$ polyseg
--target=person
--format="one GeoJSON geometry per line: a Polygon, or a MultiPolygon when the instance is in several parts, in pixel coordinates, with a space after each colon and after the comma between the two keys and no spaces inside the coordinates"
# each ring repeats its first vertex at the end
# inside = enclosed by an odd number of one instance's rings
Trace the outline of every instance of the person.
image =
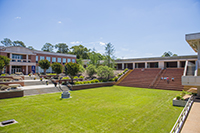
{"type": "Polygon", "coordinates": [[[169,77],[167,75],[167,82],[169,85],[169,77]]]}
{"type": "Polygon", "coordinates": [[[163,80],[163,77],[161,77],[161,80],[163,80]]]}
{"type": "Polygon", "coordinates": [[[171,78],[172,81],[174,81],[174,78],[171,78]]]}

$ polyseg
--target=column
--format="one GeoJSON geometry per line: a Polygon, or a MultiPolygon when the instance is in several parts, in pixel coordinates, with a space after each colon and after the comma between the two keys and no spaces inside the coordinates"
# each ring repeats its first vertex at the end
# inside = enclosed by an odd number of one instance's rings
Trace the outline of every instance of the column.
{"type": "Polygon", "coordinates": [[[177,61],[177,68],[180,68],[180,61],[177,61]]]}
{"type": "Polygon", "coordinates": [[[135,69],[135,63],[133,63],[133,69],[135,69]]]}
{"type": "Polygon", "coordinates": [[[28,62],[28,53],[26,56],[26,62],[28,62]]]}
{"type": "Polygon", "coordinates": [[[28,75],[28,65],[26,65],[26,75],[28,75]]]}
{"type": "Polygon", "coordinates": [[[118,64],[116,64],[116,70],[118,70],[118,64]]]}
{"type": "Polygon", "coordinates": [[[164,61],[159,61],[159,68],[164,68],[164,61]]]}
{"type": "Polygon", "coordinates": [[[12,53],[10,53],[10,57],[9,57],[11,60],[12,62],[12,53]]]}
{"type": "Polygon", "coordinates": [[[9,68],[9,74],[11,74],[12,65],[10,65],[9,68]]]}
{"type": "Polygon", "coordinates": [[[147,62],[145,62],[145,68],[147,68],[147,62]]]}
{"type": "Polygon", "coordinates": [[[122,63],[122,71],[124,68],[124,63],[122,63]]]}

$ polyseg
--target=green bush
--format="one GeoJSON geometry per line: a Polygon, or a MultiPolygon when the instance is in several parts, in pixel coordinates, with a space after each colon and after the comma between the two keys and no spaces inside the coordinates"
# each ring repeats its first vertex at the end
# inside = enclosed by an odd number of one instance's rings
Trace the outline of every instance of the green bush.
{"type": "Polygon", "coordinates": [[[1,74],[1,76],[6,76],[6,74],[1,74]]]}
{"type": "Polygon", "coordinates": [[[107,82],[109,80],[105,79],[101,79],[100,82],[107,82]]]}
{"type": "Polygon", "coordinates": [[[71,79],[68,77],[64,77],[61,79],[65,80],[66,79],[71,79]]]}
{"type": "Polygon", "coordinates": [[[192,93],[190,92],[184,91],[183,89],[182,94],[182,96],[187,95],[185,94],[192,95],[192,93]]]}
{"type": "Polygon", "coordinates": [[[97,70],[97,75],[103,79],[105,79],[109,80],[109,78],[114,76],[114,72],[113,69],[107,66],[99,66],[97,70]]]}
{"type": "Polygon", "coordinates": [[[78,79],[78,76],[75,76],[74,79],[78,79]]]}
{"type": "Polygon", "coordinates": [[[96,83],[98,83],[100,81],[97,79],[92,80],[96,83]]]}
{"type": "Polygon", "coordinates": [[[181,95],[177,95],[176,98],[178,100],[184,100],[182,96],[181,95]]]}
{"type": "Polygon", "coordinates": [[[86,69],[87,74],[90,78],[95,74],[97,73],[96,67],[94,65],[90,64],[86,69]]]}
{"type": "Polygon", "coordinates": [[[73,84],[77,85],[81,83],[80,82],[78,81],[73,84]]]}
{"type": "Polygon", "coordinates": [[[118,77],[116,75],[113,79],[115,80],[113,81],[117,81],[118,79],[118,77]]]}
{"type": "Polygon", "coordinates": [[[95,80],[91,80],[91,83],[96,83],[95,80]]]}
{"type": "Polygon", "coordinates": [[[124,73],[120,73],[119,75],[118,73],[118,77],[119,77],[124,73]]]}
{"type": "Polygon", "coordinates": [[[79,79],[84,79],[84,76],[79,76],[79,79]]]}
{"type": "Polygon", "coordinates": [[[124,72],[128,71],[128,69],[127,67],[124,71],[124,72]]]}
{"type": "Polygon", "coordinates": [[[48,75],[58,75],[55,73],[47,73],[49,74],[45,74],[48,75]]]}

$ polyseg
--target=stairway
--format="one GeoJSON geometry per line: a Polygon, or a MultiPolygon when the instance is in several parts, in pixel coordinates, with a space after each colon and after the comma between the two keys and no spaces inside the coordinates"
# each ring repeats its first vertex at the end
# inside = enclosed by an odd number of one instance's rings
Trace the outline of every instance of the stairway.
{"type": "Polygon", "coordinates": [[[120,82],[130,74],[133,70],[130,70],[122,76],[115,84],[116,85],[120,84],[120,82]]]}

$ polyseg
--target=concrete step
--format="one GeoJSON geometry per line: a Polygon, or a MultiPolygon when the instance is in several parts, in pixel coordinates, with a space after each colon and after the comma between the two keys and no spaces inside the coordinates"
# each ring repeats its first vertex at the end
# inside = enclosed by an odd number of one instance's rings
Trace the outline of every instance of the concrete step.
{"type": "Polygon", "coordinates": [[[28,86],[37,85],[46,85],[46,81],[50,82],[48,83],[51,84],[53,83],[49,80],[39,81],[41,80],[24,80],[24,86],[28,86]]]}

